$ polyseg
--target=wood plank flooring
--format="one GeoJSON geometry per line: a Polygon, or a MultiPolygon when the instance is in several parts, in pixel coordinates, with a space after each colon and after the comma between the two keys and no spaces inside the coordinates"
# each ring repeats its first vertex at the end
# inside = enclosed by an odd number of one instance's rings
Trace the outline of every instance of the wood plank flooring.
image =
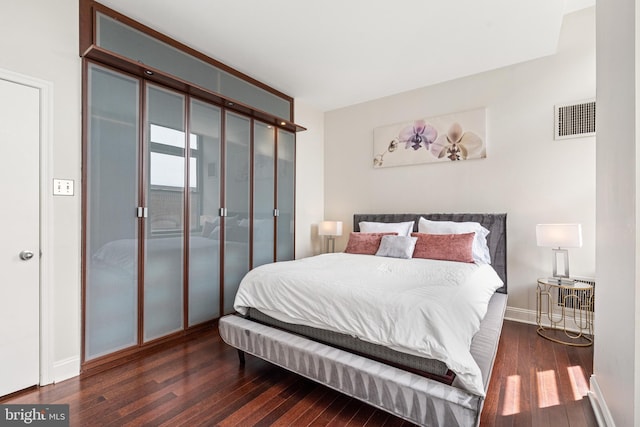
{"type": "MultiPolygon", "coordinates": [[[[0,403],[65,403],[70,405],[70,426],[200,426],[409,426],[413,424],[248,355],[245,366],[240,368],[236,351],[222,342],[215,327],[191,337],[184,342],[92,376],[71,379],[57,384],[38,388],[0,399],[0,403]]],[[[505,321],[497,357],[481,420],[481,426],[572,426],[589,427],[597,424],[587,397],[588,379],[592,372],[593,348],[576,348],[554,343],[537,336],[535,326],[505,321]]]]}

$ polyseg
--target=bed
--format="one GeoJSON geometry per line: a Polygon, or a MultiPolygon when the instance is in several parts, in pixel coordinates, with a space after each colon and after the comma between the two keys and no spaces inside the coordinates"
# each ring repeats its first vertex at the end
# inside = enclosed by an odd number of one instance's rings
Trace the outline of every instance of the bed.
{"type": "Polygon", "coordinates": [[[406,260],[367,255],[327,254],[300,260],[260,267],[247,275],[236,298],[236,314],[225,316],[219,320],[220,335],[226,343],[238,349],[242,359],[246,352],[328,386],[414,423],[429,426],[478,425],[498,345],[507,299],[506,260],[506,214],[355,214],[353,231],[359,232],[361,222],[394,223],[413,221],[413,232],[418,231],[419,219],[479,224],[489,232],[485,239],[492,265],[426,260],[406,260]],[[278,273],[277,280],[298,287],[313,286],[313,280],[322,280],[322,270],[341,263],[352,266],[333,281],[349,285],[331,291],[360,297],[358,307],[372,307],[367,295],[355,294],[359,278],[367,271],[376,271],[375,275],[366,279],[372,295],[383,286],[381,277],[393,277],[399,290],[382,297],[388,302],[379,304],[383,312],[391,315],[378,317],[380,325],[364,321],[356,324],[376,335],[378,330],[397,329],[400,337],[388,342],[384,333],[379,336],[364,335],[343,325],[343,317],[359,318],[360,314],[353,314],[338,302],[322,305],[323,297],[319,290],[316,300],[307,303],[332,308],[322,315],[329,324],[319,328],[320,321],[313,316],[305,320],[297,317],[297,290],[285,287],[282,294],[270,284],[272,269],[285,269],[278,273]],[[429,306],[439,299],[448,301],[450,309],[434,308],[455,333],[443,326],[431,330],[430,322],[417,322],[412,313],[429,313],[429,306]],[[262,303],[261,286],[291,308],[283,307],[282,313],[262,303]],[[465,301],[451,303],[451,297],[460,298],[460,293],[476,295],[472,298],[484,301],[484,305],[472,306],[465,301]],[[406,315],[393,304],[403,299],[413,301],[411,313],[406,315]],[[420,287],[429,280],[436,284],[442,282],[442,298],[434,296],[430,287],[420,287]],[[469,323],[456,317],[449,317],[458,309],[471,312],[469,323]],[[457,350],[449,353],[444,346],[457,350]],[[357,347],[358,342],[370,348],[357,347]],[[306,286],[307,276],[313,276],[306,286]]]}

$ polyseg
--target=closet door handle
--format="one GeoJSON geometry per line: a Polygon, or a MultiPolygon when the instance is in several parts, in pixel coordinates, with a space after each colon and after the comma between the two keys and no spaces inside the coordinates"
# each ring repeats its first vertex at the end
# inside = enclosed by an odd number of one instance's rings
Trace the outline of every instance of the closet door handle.
{"type": "Polygon", "coordinates": [[[34,254],[32,251],[28,250],[24,250],[19,253],[20,260],[27,261],[33,258],[34,254]]]}
{"type": "Polygon", "coordinates": [[[148,216],[148,207],[137,207],[137,214],[136,214],[138,218],[147,218],[148,216]]]}

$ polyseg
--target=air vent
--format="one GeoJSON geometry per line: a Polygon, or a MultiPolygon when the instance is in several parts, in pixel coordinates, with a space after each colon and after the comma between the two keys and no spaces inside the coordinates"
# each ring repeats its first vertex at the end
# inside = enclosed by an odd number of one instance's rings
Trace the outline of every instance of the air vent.
{"type": "Polygon", "coordinates": [[[595,119],[596,109],[595,100],[576,103],[555,105],[555,130],[554,139],[558,140],[561,139],[574,138],[595,135],[595,119]]]}
{"type": "Polygon", "coordinates": [[[596,284],[594,278],[579,277],[581,278],[575,277],[575,281],[577,285],[590,285],[594,288],[589,291],[580,292],[574,293],[574,291],[561,288],[558,289],[558,305],[561,306],[561,302],[565,300],[565,308],[573,308],[582,309],[586,307],[589,307],[588,311],[593,311],[595,304],[595,295],[594,293],[596,284]],[[570,295],[576,295],[573,297],[566,297],[570,295]]]}

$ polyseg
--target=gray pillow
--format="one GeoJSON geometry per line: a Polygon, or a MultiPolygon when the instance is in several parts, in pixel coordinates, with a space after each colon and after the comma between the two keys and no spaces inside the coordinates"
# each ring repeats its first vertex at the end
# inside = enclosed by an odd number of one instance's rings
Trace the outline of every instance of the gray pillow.
{"type": "Polygon", "coordinates": [[[417,241],[417,237],[386,235],[382,237],[380,245],[376,254],[376,256],[392,257],[406,259],[412,258],[415,247],[417,241]]]}

